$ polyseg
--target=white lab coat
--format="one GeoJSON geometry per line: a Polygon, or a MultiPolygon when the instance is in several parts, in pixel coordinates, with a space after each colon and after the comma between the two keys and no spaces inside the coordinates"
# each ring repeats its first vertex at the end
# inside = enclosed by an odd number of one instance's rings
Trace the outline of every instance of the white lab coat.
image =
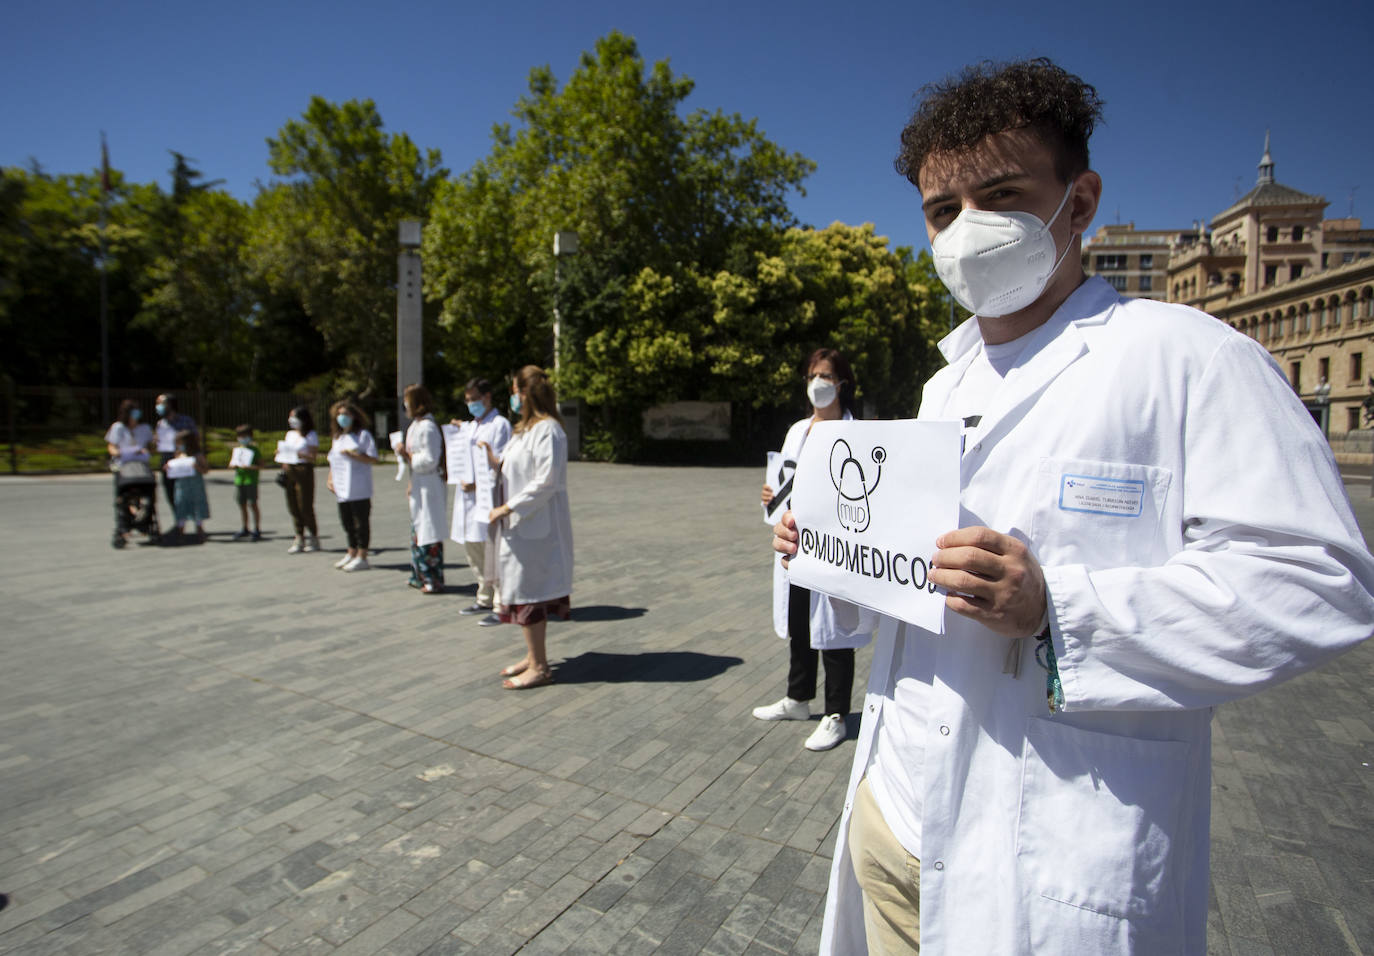
{"type": "MultiPolygon", "coordinates": [[[[962,616],[948,612],[944,637],[886,619],[879,629],[827,898],[821,953],[865,953],[861,900],[845,841],[854,789],[865,771],[883,712],[898,633],[933,661],[921,820],[921,941],[925,954],[1204,953],[1208,887],[1211,708],[1319,665],[1368,636],[1374,621],[1374,565],[1357,528],[1328,446],[1264,349],[1213,318],[1185,307],[1121,298],[1099,277],[1081,286],[1034,336],[989,406],[961,458],[961,526],[984,525],[1027,541],[1044,570],[1065,706],[1055,715],[1047,708],[1045,676],[1026,643],[1020,679],[1002,673],[1008,641],[962,616]],[[1066,474],[1139,481],[1139,517],[1063,510],[1066,474]]],[[[946,400],[976,351],[979,329],[971,319],[940,343],[950,364],[925,387],[920,417],[947,418],[946,400]]]]}
{"type": "MultiPolygon", "coordinates": [[[[867,643],[874,626],[874,613],[855,605],[812,591],[810,595],[810,641],[813,648],[827,650],[860,647],[867,643]]],[[[782,554],[773,553],[773,626],[778,638],[788,639],[788,615],[790,592],[788,572],[782,564],[782,554]]],[[[791,426],[785,438],[781,452],[784,459],[798,461],[813,419],[810,415],[791,426]]],[[[853,421],[853,415],[847,409],[843,414],[843,421],[853,421]]]]}
{"type": "Polygon", "coordinates": [[[528,604],[553,600],[572,594],[573,542],[567,486],[567,438],[557,421],[546,417],[510,439],[502,459],[501,477],[506,500],[512,512],[502,523],[499,562],[502,603],[507,605],[528,604]]]}
{"type": "Polygon", "coordinates": [[[438,470],[444,443],[441,431],[431,415],[426,415],[410,423],[405,438],[405,447],[410,455],[410,481],[409,510],[417,545],[423,547],[443,540],[446,511],[445,482],[438,470]]]}
{"type": "Polygon", "coordinates": [[[470,542],[484,542],[488,540],[488,516],[495,505],[499,475],[491,466],[486,452],[475,444],[480,441],[487,443],[500,459],[513,432],[507,419],[492,408],[480,419],[465,423],[461,434],[470,450],[474,478],[475,490],[470,493],[459,489],[455,496],[455,503],[461,502],[461,513],[454,516],[452,537],[456,540],[470,542]]]}

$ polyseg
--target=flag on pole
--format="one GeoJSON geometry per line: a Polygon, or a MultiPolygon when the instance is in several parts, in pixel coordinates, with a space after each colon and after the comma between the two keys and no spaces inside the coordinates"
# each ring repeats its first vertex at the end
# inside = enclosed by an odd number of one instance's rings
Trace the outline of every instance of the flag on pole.
{"type": "Polygon", "coordinates": [[[108,193],[111,191],[111,185],[110,170],[107,145],[104,132],[102,130],[101,137],[101,184],[103,192],[108,193]]]}

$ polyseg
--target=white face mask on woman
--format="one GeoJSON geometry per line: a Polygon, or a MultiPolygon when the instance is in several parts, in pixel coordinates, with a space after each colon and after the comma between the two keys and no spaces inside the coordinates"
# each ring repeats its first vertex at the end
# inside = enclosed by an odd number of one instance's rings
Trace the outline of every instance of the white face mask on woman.
{"type": "Polygon", "coordinates": [[[819,410],[828,407],[835,401],[838,391],[838,387],[835,383],[816,376],[809,381],[807,388],[808,398],[814,408],[819,410]]]}
{"type": "Polygon", "coordinates": [[[1066,205],[1074,185],[1072,180],[1048,224],[1029,212],[965,209],[932,239],[931,245],[935,267],[940,278],[955,299],[966,309],[978,316],[999,317],[1020,311],[1036,301],[1072,246],[1072,236],[1063,253],[1056,258],[1055,242],[1049,228],[1066,205]]]}

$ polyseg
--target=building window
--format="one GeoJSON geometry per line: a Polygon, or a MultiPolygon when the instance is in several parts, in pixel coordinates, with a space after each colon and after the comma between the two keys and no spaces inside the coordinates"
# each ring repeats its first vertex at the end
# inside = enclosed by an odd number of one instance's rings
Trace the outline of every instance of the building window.
{"type": "Polygon", "coordinates": [[[1275,284],[1277,276],[1277,265],[1266,265],[1264,271],[1264,283],[1266,286],[1275,284]]]}
{"type": "Polygon", "coordinates": [[[1330,358],[1324,357],[1319,360],[1319,383],[1325,382],[1329,382],[1330,364],[1330,358]]]}
{"type": "Polygon", "coordinates": [[[1292,237],[1294,242],[1298,242],[1302,241],[1303,235],[1303,227],[1300,225],[1294,225],[1292,232],[1292,237]]]}
{"type": "Polygon", "coordinates": [[[1104,277],[1115,290],[1123,292],[1127,290],[1127,277],[1123,275],[1112,275],[1104,277]]]}
{"type": "Polygon", "coordinates": [[[1139,276],[1139,291],[1152,291],[1152,277],[1148,275],[1139,276]]]}
{"type": "Polygon", "coordinates": [[[1347,431],[1355,431],[1361,428],[1361,408],[1358,406],[1349,406],[1347,409],[1347,431]]]}
{"type": "Polygon", "coordinates": [[[1295,391],[1301,392],[1300,384],[1301,378],[1301,362],[1295,361],[1290,363],[1290,383],[1295,391]]]}
{"type": "Polygon", "coordinates": [[[1122,270],[1127,268],[1127,256],[1119,254],[1109,254],[1096,256],[1096,271],[1122,270]]]}
{"type": "Polygon", "coordinates": [[[1143,270],[1153,269],[1153,258],[1152,254],[1142,254],[1139,258],[1139,268],[1143,270]]]}
{"type": "Polygon", "coordinates": [[[1271,242],[1278,242],[1279,230],[1277,226],[1269,226],[1266,232],[1266,241],[1271,242]]]}
{"type": "Polygon", "coordinates": [[[1347,264],[1354,261],[1355,257],[1354,252],[1342,252],[1341,259],[1342,264],[1347,264]]]}
{"type": "Polygon", "coordinates": [[[1349,364],[1349,380],[1353,383],[1358,383],[1362,382],[1363,376],[1363,357],[1362,352],[1355,352],[1350,355],[1349,364]]]}
{"type": "Polygon", "coordinates": [[[1302,276],[1304,268],[1304,264],[1294,264],[1290,266],[1290,278],[1296,280],[1302,276]]]}

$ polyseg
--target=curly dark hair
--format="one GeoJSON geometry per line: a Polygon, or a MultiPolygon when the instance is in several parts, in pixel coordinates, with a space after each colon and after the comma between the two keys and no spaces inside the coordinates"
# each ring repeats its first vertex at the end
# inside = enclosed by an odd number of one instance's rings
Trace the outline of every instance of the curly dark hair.
{"type": "Polygon", "coordinates": [[[894,164],[897,171],[919,188],[918,174],[931,153],[970,149],[988,135],[1016,128],[1032,128],[1055,154],[1055,172],[1064,183],[1089,168],[1088,141],[1097,123],[1102,121],[1102,101],[1094,87],[1045,58],[1005,63],[988,61],[966,68],[957,76],[921,87],[919,104],[901,135],[901,147],[894,164]]]}

